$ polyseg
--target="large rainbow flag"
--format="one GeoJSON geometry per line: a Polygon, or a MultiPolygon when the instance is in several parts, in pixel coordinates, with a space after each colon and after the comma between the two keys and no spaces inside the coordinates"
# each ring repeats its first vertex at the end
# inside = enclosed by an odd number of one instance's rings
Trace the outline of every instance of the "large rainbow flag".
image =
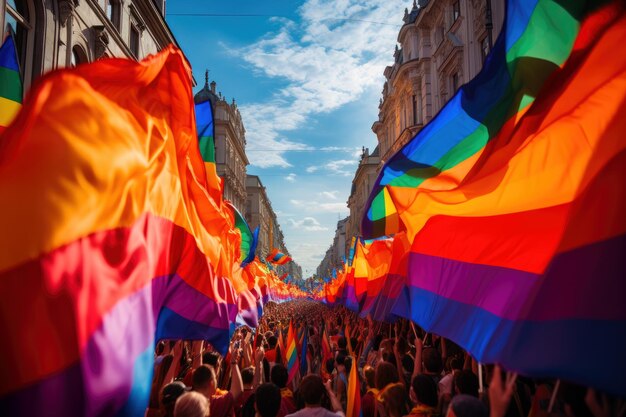
{"type": "Polygon", "coordinates": [[[295,331],[293,325],[292,321],[290,319],[286,344],[286,351],[285,360],[286,366],[288,370],[288,383],[291,382],[298,372],[299,368],[298,354],[297,347],[297,336],[295,331]]]}
{"type": "Polygon", "coordinates": [[[221,351],[227,347],[230,323],[237,296],[228,276],[216,272],[215,265],[229,264],[223,257],[223,232],[230,229],[231,221],[210,196],[206,168],[198,148],[193,109],[190,69],[182,53],[172,47],[140,63],[122,59],[110,59],[48,74],[40,79],[0,142],[0,265],[0,333],[5,341],[0,344],[0,374],[12,376],[0,381],[0,414],[61,416],[142,415],[146,408],[152,375],[155,341],[162,338],[207,339],[221,351]]]}
{"type": "Polygon", "coordinates": [[[370,233],[387,231],[389,225],[404,226],[412,243],[409,258],[408,285],[392,311],[413,320],[428,331],[448,337],[470,351],[481,362],[502,364],[507,368],[534,377],[558,377],[626,396],[626,302],[626,258],[626,168],[626,54],[616,54],[626,42],[626,12],[621,1],[588,13],[580,2],[528,1],[509,1],[505,28],[481,74],[452,99],[451,103],[385,166],[372,195],[363,229],[370,233]],[[550,70],[540,77],[549,81],[536,83],[531,74],[541,74],[541,68],[550,70]],[[472,108],[480,102],[486,111],[470,114],[472,108]],[[495,95],[505,91],[511,100],[504,102],[495,95]],[[499,118],[489,119],[500,108],[506,109],[499,118]]]}
{"type": "Polygon", "coordinates": [[[9,32],[0,48],[0,132],[1,134],[12,121],[19,110],[21,106],[23,93],[22,86],[22,81],[20,75],[15,44],[12,31],[9,32]]]}

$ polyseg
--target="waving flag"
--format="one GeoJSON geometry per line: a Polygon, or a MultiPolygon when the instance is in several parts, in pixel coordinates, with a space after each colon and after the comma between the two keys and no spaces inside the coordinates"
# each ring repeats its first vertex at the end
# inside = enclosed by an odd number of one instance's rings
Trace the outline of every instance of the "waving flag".
{"type": "Polygon", "coordinates": [[[361,406],[360,385],[358,375],[358,365],[357,361],[353,355],[352,360],[352,365],[350,371],[348,380],[348,384],[346,394],[347,398],[346,413],[346,417],[362,417],[361,406]]]}
{"type": "MultiPolygon", "coordinates": [[[[626,395],[626,302],[626,265],[624,257],[626,245],[626,140],[626,54],[616,54],[626,42],[626,16],[622,2],[615,2],[589,15],[571,49],[566,42],[558,53],[572,52],[568,61],[547,82],[534,102],[511,130],[504,127],[495,133],[471,172],[455,187],[425,192],[417,189],[407,210],[401,214],[415,234],[410,253],[408,287],[393,311],[410,318],[428,331],[448,337],[470,351],[480,362],[496,362],[526,375],[559,377],[622,396],[626,395]],[[607,341],[602,343],[583,343],[590,340],[607,341]]],[[[512,1],[504,37],[498,41],[500,50],[512,50],[521,42],[530,47],[549,44],[548,38],[572,38],[577,31],[576,10],[568,10],[572,2],[559,3],[560,13],[544,15],[551,2],[539,1],[529,13],[516,13],[531,2],[512,1]],[[520,19],[527,19],[527,24],[520,28],[520,19]]],[[[497,48],[491,62],[499,57],[497,48]]]]}
{"type": "Polygon", "coordinates": [[[295,376],[298,372],[299,368],[299,363],[298,359],[297,346],[296,334],[294,330],[292,321],[290,319],[288,334],[287,338],[286,355],[286,366],[288,370],[288,383],[292,381],[295,376]]]}
{"type": "Polygon", "coordinates": [[[204,162],[208,181],[208,190],[212,198],[219,204],[221,204],[223,192],[222,179],[217,175],[215,153],[215,129],[212,104],[209,100],[195,105],[196,124],[198,140],[198,146],[204,162]]]}
{"type": "Polygon", "coordinates": [[[266,260],[270,263],[279,265],[283,265],[291,261],[291,257],[288,256],[278,251],[278,249],[274,248],[270,254],[266,257],[266,260]]]}
{"type": "Polygon", "coordinates": [[[303,333],[303,337],[300,360],[300,371],[302,376],[306,375],[308,370],[307,354],[308,346],[308,329],[305,325],[303,333]]]}
{"type": "Polygon", "coordinates": [[[14,39],[12,31],[9,32],[0,48],[0,132],[1,134],[13,120],[15,116],[21,107],[23,91],[22,90],[22,84],[14,39]]]}
{"type": "Polygon", "coordinates": [[[410,242],[424,222],[416,196],[420,193],[453,189],[463,182],[467,174],[478,161],[484,159],[483,154],[497,136],[512,131],[535,98],[547,78],[563,64],[569,55],[579,28],[579,20],[585,9],[585,1],[565,2],[555,0],[512,0],[507,3],[508,14],[502,32],[487,59],[481,72],[467,84],[462,86],[435,118],[385,164],[372,190],[362,223],[362,235],[366,238],[393,234],[406,229],[410,242]]]}
{"type": "Polygon", "coordinates": [[[234,215],[235,227],[239,232],[241,236],[240,253],[240,258],[241,266],[244,267],[254,260],[256,248],[258,241],[259,226],[257,227],[253,234],[246,220],[232,203],[228,202],[227,203],[234,215]]]}
{"type": "Polygon", "coordinates": [[[229,341],[229,317],[237,296],[230,282],[215,267],[228,261],[222,257],[222,232],[230,227],[228,218],[209,197],[207,175],[196,141],[190,70],[182,53],[172,47],[140,63],[124,59],[107,59],[45,75],[36,84],[14,122],[6,129],[0,142],[0,291],[0,333],[5,338],[0,347],[0,374],[12,376],[0,381],[0,414],[62,416],[99,415],[144,415],[152,378],[154,344],[157,339],[206,339],[223,351],[229,341]]]}

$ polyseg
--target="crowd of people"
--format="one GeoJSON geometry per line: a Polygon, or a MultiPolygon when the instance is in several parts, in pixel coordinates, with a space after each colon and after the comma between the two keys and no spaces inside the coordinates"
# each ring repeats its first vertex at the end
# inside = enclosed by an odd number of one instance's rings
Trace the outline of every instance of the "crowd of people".
{"type": "Polygon", "coordinates": [[[516,417],[560,415],[584,417],[624,416],[626,409],[626,402],[583,387],[552,379],[532,379],[506,372],[496,365],[481,365],[454,343],[436,335],[427,333],[409,321],[399,320],[394,323],[377,323],[368,317],[363,319],[342,307],[329,308],[322,304],[303,299],[281,304],[268,304],[257,329],[241,327],[235,332],[226,355],[222,356],[204,341],[162,341],[157,344],[154,377],[146,417],[344,417],[355,417],[354,398],[360,398],[360,416],[365,417],[516,417]],[[302,346],[298,346],[298,364],[302,361],[302,351],[306,357],[298,372],[290,378],[290,369],[296,364],[288,361],[285,343],[290,322],[302,346]],[[358,397],[348,389],[352,366],[358,371],[358,397]],[[324,349],[325,340],[330,347],[330,356],[324,349]]]}

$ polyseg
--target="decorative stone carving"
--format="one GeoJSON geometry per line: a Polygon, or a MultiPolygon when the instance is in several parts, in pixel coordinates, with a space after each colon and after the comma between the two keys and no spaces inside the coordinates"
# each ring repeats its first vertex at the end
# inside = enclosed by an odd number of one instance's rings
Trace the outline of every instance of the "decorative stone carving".
{"type": "Polygon", "coordinates": [[[105,55],[109,42],[109,36],[106,30],[104,25],[96,25],[91,27],[94,34],[95,50],[95,59],[99,59],[105,55]]]}
{"type": "Polygon", "coordinates": [[[78,4],[78,0],[59,0],[58,4],[59,12],[59,20],[62,26],[65,27],[68,19],[72,14],[75,8],[78,4]]]}

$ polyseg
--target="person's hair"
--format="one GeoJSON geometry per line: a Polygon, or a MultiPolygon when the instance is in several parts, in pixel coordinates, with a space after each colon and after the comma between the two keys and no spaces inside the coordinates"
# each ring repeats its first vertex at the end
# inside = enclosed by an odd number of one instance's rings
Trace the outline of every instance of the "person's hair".
{"type": "Polygon", "coordinates": [[[422,353],[422,359],[424,366],[425,370],[430,373],[435,373],[437,374],[441,373],[443,365],[440,353],[434,348],[425,348],[422,353]]]}
{"type": "Polygon", "coordinates": [[[479,381],[476,375],[470,370],[461,370],[454,375],[453,381],[454,385],[458,390],[460,394],[464,394],[479,398],[479,381]]]}
{"type": "Polygon", "coordinates": [[[274,335],[270,336],[268,340],[268,344],[270,349],[274,349],[276,347],[278,340],[279,339],[275,336],[274,335]]]}
{"type": "Polygon", "coordinates": [[[326,360],[325,367],[326,365],[326,370],[328,373],[332,373],[334,369],[334,359],[332,358],[330,358],[326,360]]]}
{"type": "Polygon", "coordinates": [[[350,340],[351,347],[353,350],[353,351],[357,349],[358,339],[354,337],[351,337],[350,340]]]}
{"type": "Polygon", "coordinates": [[[429,375],[419,374],[413,378],[411,386],[413,390],[418,403],[426,405],[432,407],[436,407],[438,403],[438,396],[437,385],[433,379],[429,375]]]}
{"type": "Polygon", "coordinates": [[[477,398],[467,395],[461,394],[453,397],[450,406],[457,417],[489,417],[489,412],[485,404],[477,398]]]}
{"type": "Polygon", "coordinates": [[[281,400],[281,395],[279,387],[272,383],[265,383],[258,386],[255,392],[255,402],[257,411],[261,417],[276,417],[280,408],[281,400]]]}
{"type": "Polygon", "coordinates": [[[354,365],[353,362],[352,357],[349,356],[345,358],[344,363],[345,369],[347,374],[349,375],[351,371],[352,366],[354,365]]]}
{"type": "Polygon", "coordinates": [[[213,367],[216,368],[217,366],[220,355],[216,352],[215,351],[212,351],[208,352],[204,352],[202,356],[202,363],[213,367]]]}
{"type": "Polygon", "coordinates": [[[345,350],[347,347],[347,341],[346,337],[342,336],[337,340],[337,345],[340,350],[345,350]]]}
{"type": "Polygon", "coordinates": [[[205,389],[214,381],[216,377],[214,370],[211,366],[203,364],[199,367],[193,371],[192,378],[192,386],[194,390],[205,389]]]}
{"type": "Polygon", "coordinates": [[[270,371],[270,380],[280,388],[284,388],[286,386],[288,379],[288,371],[284,365],[280,364],[276,364],[270,371]]]}
{"type": "Polygon", "coordinates": [[[185,386],[183,382],[179,381],[174,381],[164,386],[161,391],[160,398],[160,403],[164,409],[165,413],[164,417],[172,417],[174,412],[174,407],[177,399],[181,396],[188,390],[185,386]]]}
{"type": "Polygon", "coordinates": [[[299,393],[304,401],[306,405],[316,405],[321,403],[322,397],[325,391],[325,388],[322,380],[320,376],[315,374],[308,374],[301,381],[299,389],[299,393]]]}
{"type": "Polygon", "coordinates": [[[408,400],[406,391],[402,383],[395,383],[386,387],[381,393],[382,401],[389,417],[402,417],[408,414],[407,404],[408,400]]]}
{"type": "Polygon", "coordinates": [[[179,397],[176,402],[174,409],[174,417],[209,417],[209,400],[202,394],[195,392],[188,392],[179,397]]]}
{"type": "Polygon", "coordinates": [[[365,365],[363,369],[363,375],[368,387],[370,388],[374,388],[376,387],[375,382],[375,371],[373,367],[369,365],[365,365]]]}
{"type": "Polygon", "coordinates": [[[157,368],[153,380],[149,401],[149,408],[159,409],[159,391],[163,384],[166,375],[173,361],[173,355],[169,354],[164,356],[157,368]]]}
{"type": "Polygon", "coordinates": [[[336,323],[338,327],[341,327],[343,323],[342,319],[341,317],[337,317],[336,323]]]}
{"type": "Polygon", "coordinates": [[[374,339],[373,341],[372,350],[377,351],[378,351],[383,340],[383,335],[379,334],[377,334],[374,339]]]}
{"type": "Polygon", "coordinates": [[[399,378],[397,372],[396,366],[395,366],[388,362],[380,362],[376,368],[375,374],[376,388],[380,390],[384,389],[389,384],[398,382],[399,378]]]}
{"type": "Polygon", "coordinates": [[[244,384],[248,385],[253,383],[254,378],[255,368],[253,367],[246,367],[248,368],[244,368],[241,372],[242,380],[243,384],[244,384]]]}
{"type": "Polygon", "coordinates": [[[339,353],[336,358],[335,360],[337,364],[337,365],[341,365],[345,366],[346,359],[347,357],[345,354],[339,353]]]}

